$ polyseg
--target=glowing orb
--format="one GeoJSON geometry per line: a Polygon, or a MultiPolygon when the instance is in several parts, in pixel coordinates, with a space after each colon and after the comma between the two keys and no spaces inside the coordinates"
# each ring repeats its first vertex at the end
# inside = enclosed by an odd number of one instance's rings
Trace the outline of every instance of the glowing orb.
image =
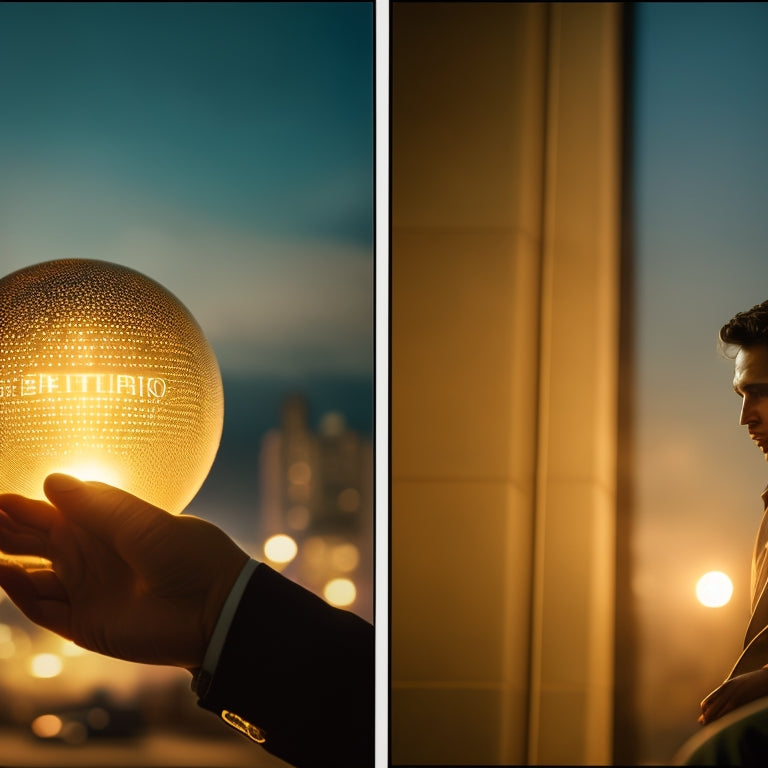
{"type": "Polygon", "coordinates": [[[43,499],[43,479],[52,472],[66,472],[82,479],[106,481],[173,513],[180,513],[198,491],[212,465],[220,441],[223,419],[223,395],[219,369],[213,352],[196,322],[180,301],[156,282],[129,268],[101,261],[70,259],[32,265],[0,279],[0,490],[43,499]]]}
{"type": "Polygon", "coordinates": [[[724,573],[717,571],[713,571],[705,574],[698,580],[696,587],[696,596],[700,603],[708,607],[720,607],[726,604],[730,601],[733,591],[733,586],[729,577],[724,573]]]}

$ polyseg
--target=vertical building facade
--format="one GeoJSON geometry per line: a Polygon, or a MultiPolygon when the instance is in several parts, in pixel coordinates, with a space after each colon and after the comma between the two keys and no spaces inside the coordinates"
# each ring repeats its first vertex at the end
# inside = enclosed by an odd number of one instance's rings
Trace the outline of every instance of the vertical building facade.
{"type": "Polygon", "coordinates": [[[621,8],[614,3],[395,3],[392,10],[391,457],[391,759],[394,764],[611,764],[612,728],[619,287],[621,8]]]}

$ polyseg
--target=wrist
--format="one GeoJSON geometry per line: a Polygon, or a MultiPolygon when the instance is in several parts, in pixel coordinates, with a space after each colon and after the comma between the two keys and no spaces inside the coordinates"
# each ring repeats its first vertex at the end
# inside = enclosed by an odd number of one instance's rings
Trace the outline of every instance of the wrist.
{"type": "Polygon", "coordinates": [[[202,636],[203,654],[209,644],[224,606],[231,591],[243,569],[250,559],[247,554],[238,548],[235,556],[226,558],[226,567],[223,563],[217,567],[221,570],[217,575],[206,595],[203,607],[202,624],[202,636]]]}
{"type": "Polygon", "coordinates": [[[215,626],[208,642],[201,665],[191,670],[193,674],[192,689],[202,698],[205,694],[212,679],[230,627],[246,587],[258,565],[258,561],[248,558],[239,573],[221,609],[215,626]]]}

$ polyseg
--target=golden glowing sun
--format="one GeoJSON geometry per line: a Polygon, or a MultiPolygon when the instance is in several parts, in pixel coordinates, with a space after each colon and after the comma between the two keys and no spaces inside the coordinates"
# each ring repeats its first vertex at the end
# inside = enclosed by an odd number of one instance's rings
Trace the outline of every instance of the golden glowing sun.
{"type": "Polygon", "coordinates": [[[733,586],[731,580],[726,574],[719,571],[713,571],[705,574],[698,580],[696,587],[696,592],[697,598],[702,605],[709,607],[721,607],[725,605],[730,601],[733,591],[733,586]]]}

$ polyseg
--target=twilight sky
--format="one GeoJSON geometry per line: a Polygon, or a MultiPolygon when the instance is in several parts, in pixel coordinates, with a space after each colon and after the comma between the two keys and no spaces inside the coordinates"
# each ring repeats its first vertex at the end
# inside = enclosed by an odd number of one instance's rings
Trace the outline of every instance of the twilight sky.
{"type": "MultiPolygon", "coordinates": [[[[257,557],[261,556],[258,476],[260,439],[265,430],[277,424],[285,388],[301,387],[318,417],[326,410],[343,410],[352,426],[370,432],[373,347],[373,3],[226,3],[21,3],[1,2],[0,7],[0,275],[46,260],[75,257],[117,262],[145,273],[176,295],[194,315],[214,348],[225,379],[225,417],[222,444],[210,475],[188,510],[221,526],[257,557]]],[[[56,679],[76,697],[107,680],[113,691],[177,670],[140,668],[89,654],[79,671],[56,679]]],[[[52,644],[51,633],[35,633],[0,595],[0,614],[19,631],[52,644]]],[[[26,702],[32,686],[21,664],[14,663],[15,680],[4,669],[3,685],[22,685],[26,702]]],[[[35,680],[33,689],[45,697],[45,689],[35,680]]]]}
{"type": "Polygon", "coordinates": [[[638,625],[638,739],[641,757],[649,763],[668,763],[686,736],[697,731],[698,701],[725,678],[741,647],[749,609],[749,571],[753,542],[763,509],[760,496],[768,477],[764,458],[739,425],[739,401],[730,388],[734,366],[717,353],[716,332],[734,314],[768,298],[768,47],[768,3],[640,3],[636,5],[633,183],[637,323],[636,458],[633,554],[633,587],[638,625]],[[693,591],[697,578],[710,569],[729,573],[735,586],[732,602],[719,610],[697,605],[693,591]]]}
{"type": "Polygon", "coordinates": [[[0,13],[0,273],[52,258],[79,257],[116,261],[144,272],[178,295],[208,334],[224,371],[291,375],[322,372],[370,374],[372,354],[372,257],[373,72],[372,3],[1,3],[0,13]]]}

